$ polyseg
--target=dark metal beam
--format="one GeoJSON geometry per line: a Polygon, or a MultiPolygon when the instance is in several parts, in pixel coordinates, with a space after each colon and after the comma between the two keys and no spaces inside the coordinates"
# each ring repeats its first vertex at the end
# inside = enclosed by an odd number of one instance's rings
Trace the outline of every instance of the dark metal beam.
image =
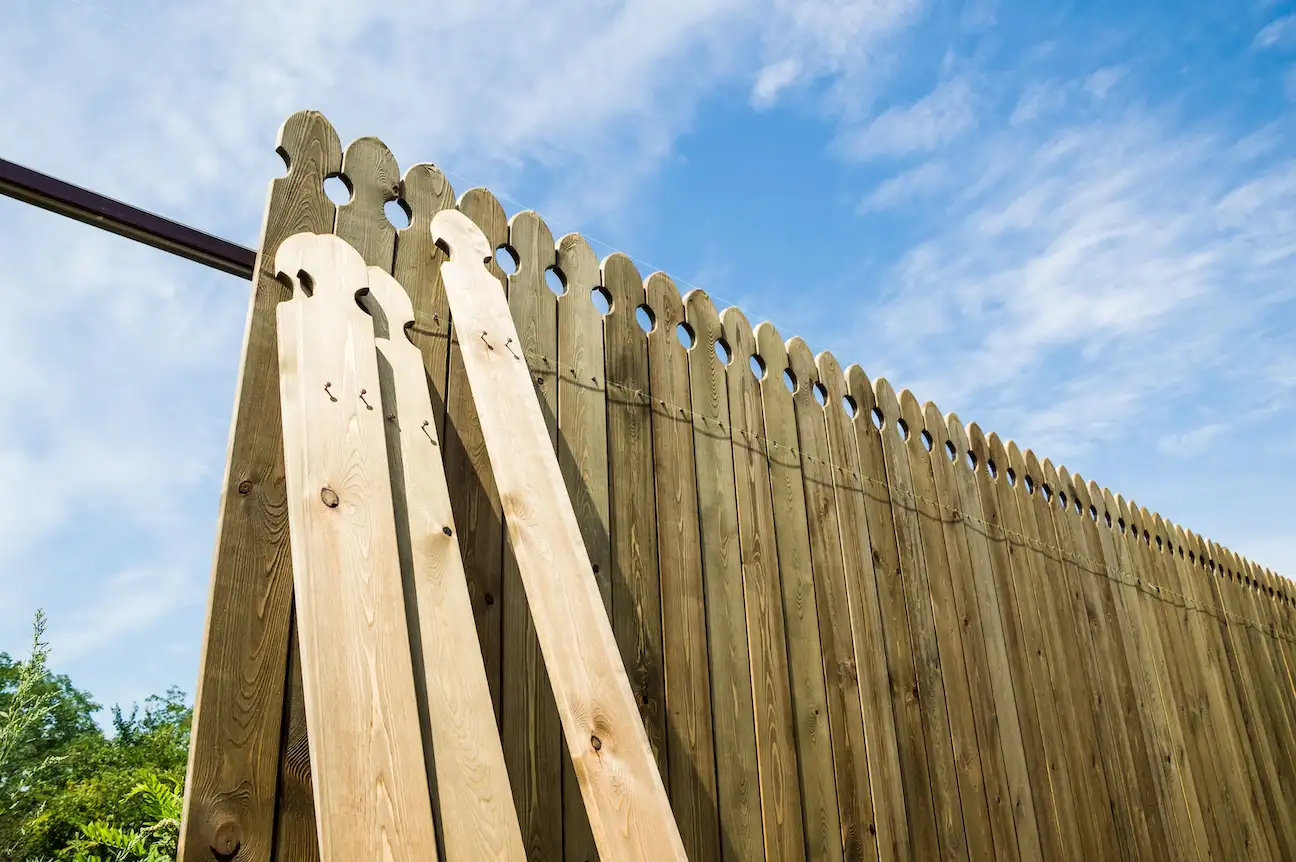
{"type": "Polygon", "coordinates": [[[255,266],[256,252],[250,249],[5,160],[0,159],[0,194],[10,197],[234,275],[252,280],[255,266]]]}

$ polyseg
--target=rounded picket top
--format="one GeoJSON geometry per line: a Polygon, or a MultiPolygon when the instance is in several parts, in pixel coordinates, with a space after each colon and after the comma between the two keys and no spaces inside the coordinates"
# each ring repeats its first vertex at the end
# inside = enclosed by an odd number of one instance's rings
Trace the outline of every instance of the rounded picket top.
{"type": "Polygon", "coordinates": [[[615,251],[605,257],[600,265],[600,273],[601,285],[610,298],[608,316],[614,316],[632,321],[637,309],[644,304],[643,278],[633,260],[623,252],[615,251]]]}
{"type": "Polygon", "coordinates": [[[691,349],[703,349],[714,356],[716,342],[722,338],[723,333],[718,312],[712,300],[704,290],[698,288],[690,291],[683,297],[686,319],[693,333],[694,341],[691,349]]]}
{"type": "Polygon", "coordinates": [[[409,224],[397,232],[401,237],[421,235],[429,231],[432,217],[438,212],[455,207],[454,188],[439,168],[430,163],[418,163],[408,168],[401,181],[402,197],[409,211],[409,224]]]}
{"type": "Polygon", "coordinates": [[[1080,504],[1083,516],[1095,520],[1099,514],[1098,507],[1095,502],[1095,498],[1092,489],[1097,485],[1084,479],[1078,472],[1070,476],[1070,484],[1076,499],[1080,504]]]}
{"type": "MultiPolygon", "coordinates": [[[[409,330],[415,322],[413,305],[408,293],[386,270],[380,267],[370,266],[368,270],[368,281],[367,294],[377,304],[378,309],[385,319],[385,325],[377,330],[378,337],[394,338],[391,333],[402,332],[408,341],[409,330]]],[[[362,303],[363,308],[372,315],[376,312],[371,302],[362,303]]]]}
{"type": "MultiPolygon", "coordinates": [[[[947,446],[950,442],[945,418],[935,403],[927,400],[922,406],[923,427],[930,435],[932,442],[932,453],[933,457],[939,456],[948,461],[947,446]]],[[[958,461],[961,454],[966,459],[967,448],[960,449],[956,447],[954,461],[958,461]]]]}
{"type": "Polygon", "coordinates": [[[430,232],[436,243],[452,260],[469,260],[489,265],[493,262],[493,248],[485,234],[481,230],[470,218],[457,209],[439,211],[433,218],[430,227],[430,232]]]}
{"type": "Polygon", "coordinates": [[[737,306],[729,306],[721,312],[721,331],[730,353],[730,364],[739,369],[748,369],[751,358],[758,352],[754,331],[746,315],[737,306]]]}
{"type": "Polygon", "coordinates": [[[381,219],[394,234],[395,227],[388,222],[383,208],[387,202],[398,200],[401,196],[401,177],[397,161],[387,145],[379,138],[372,136],[366,136],[353,140],[346,148],[342,159],[341,177],[352,193],[351,200],[340,208],[345,211],[351,208],[363,212],[366,218],[381,219]]]}
{"type": "Polygon", "coordinates": [[[925,425],[925,420],[920,403],[910,390],[906,388],[897,393],[897,399],[899,406],[900,416],[908,430],[906,441],[914,452],[927,453],[923,436],[925,425]]]}
{"type": "Polygon", "coordinates": [[[684,348],[677,335],[677,329],[685,320],[684,305],[678,289],[671,278],[665,272],[659,271],[649,275],[644,284],[646,303],[652,310],[655,320],[655,326],[649,334],[650,339],[656,336],[673,340],[678,347],[684,348]]]}
{"type": "Polygon", "coordinates": [[[1000,462],[996,457],[996,464],[1007,464],[1009,469],[1013,470],[1017,478],[1017,486],[1027,497],[1039,491],[1040,478],[1037,471],[1032,471],[1027,464],[1024,456],[1015,441],[1008,440],[1003,446],[1004,454],[1004,461],[1000,462]]]}
{"type": "Polygon", "coordinates": [[[765,321],[756,325],[753,332],[755,338],[757,353],[761,358],[765,371],[762,381],[763,396],[767,398],[791,398],[792,394],[789,387],[796,389],[796,380],[790,377],[791,371],[785,343],[781,335],[772,323],[765,321]]]}
{"type": "Polygon", "coordinates": [[[813,355],[809,347],[801,337],[795,336],[785,342],[788,365],[796,381],[795,399],[813,399],[814,388],[819,384],[818,372],[813,355]]]}
{"type": "MultiPolygon", "coordinates": [[[[965,425],[968,443],[968,450],[972,452],[975,459],[974,472],[981,473],[994,478],[990,471],[989,463],[994,460],[997,465],[1004,465],[1003,470],[1007,469],[1001,453],[994,453],[990,441],[976,422],[971,422],[965,425]]],[[[1000,470],[1000,474],[1006,482],[1006,473],[1000,470]]]]}
{"type": "MultiPolygon", "coordinates": [[[[843,368],[835,356],[830,351],[823,351],[816,355],[815,359],[816,373],[817,380],[824,390],[825,404],[826,409],[844,409],[844,401],[848,396],[847,382],[843,368]]],[[[853,405],[850,412],[854,412],[858,410],[853,398],[849,401],[853,405]]]]}
{"type": "MultiPolygon", "coordinates": [[[[956,413],[950,411],[944,418],[945,439],[952,445],[957,453],[973,452],[974,464],[979,464],[983,459],[977,456],[973,449],[970,437],[966,428],[956,413]]],[[[956,463],[961,459],[955,458],[956,463]]]]}
{"type": "Polygon", "coordinates": [[[1048,502],[1055,508],[1060,508],[1065,511],[1070,507],[1071,494],[1063,483],[1059,474],[1050,460],[1046,458],[1039,463],[1043,484],[1051,489],[1052,495],[1048,502]]]}
{"type": "Polygon", "coordinates": [[[876,432],[874,424],[874,413],[876,409],[876,400],[872,384],[862,367],[857,364],[852,364],[846,370],[847,393],[856,402],[856,411],[852,420],[857,426],[876,432]]]}
{"type": "Polygon", "coordinates": [[[300,178],[303,182],[308,179],[318,188],[320,196],[332,206],[323,192],[324,179],[340,174],[342,167],[343,152],[338,134],[332,125],[320,112],[313,110],[302,110],[294,113],[284,120],[279,129],[276,140],[276,151],[284,161],[286,169],[285,177],[300,178]]]}
{"type": "Polygon", "coordinates": [[[879,377],[874,382],[873,389],[875,394],[876,406],[882,417],[881,428],[883,435],[892,435],[897,438],[901,437],[897,424],[903,417],[898,398],[891,384],[884,377],[879,377]]]}
{"type": "Polygon", "coordinates": [[[508,221],[504,209],[496,197],[487,189],[478,187],[469,189],[461,194],[456,204],[456,208],[467,217],[481,230],[490,248],[487,270],[500,281],[501,285],[505,284],[506,275],[494,256],[495,251],[508,243],[509,233],[508,221]]]}
{"type": "Polygon", "coordinates": [[[535,210],[525,210],[517,213],[508,220],[508,245],[517,260],[517,269],[510,277],[510,284],[521,283],[533,285],[535,289],[550,293],[540,282],[545,276],[545,272],[556,265],[556,248],[551,230],[535,210]]]}
{"type": "MultiPolygon", "coordinates": [[[[1016,477],[1015,482],[1009,482],[1014,491],[1019,492],[1024,488],[1024,475],[1019,464],[1014,466],[1007,448],[996,432],[991,432],[985,439],[986,461],[994,461],[1001,473],[1006,476],[1008,471],[1012,471],[1012,475],[1016,477]]],[[[973,443],[973,452],[977,453],[976,442],[980,430],[974,423],[968,427],[973,443]]]]}
{"type": "Polygon", "coordinates": [[[358,251],[344,240],[332,234],[299,233],[289,237],[280,244],[275,256],[276,277],[283,284],[293,289],[292,302],[308,301],[360,312],[356,305],[368,290],[368,275],[366,266],[358,251]]]}

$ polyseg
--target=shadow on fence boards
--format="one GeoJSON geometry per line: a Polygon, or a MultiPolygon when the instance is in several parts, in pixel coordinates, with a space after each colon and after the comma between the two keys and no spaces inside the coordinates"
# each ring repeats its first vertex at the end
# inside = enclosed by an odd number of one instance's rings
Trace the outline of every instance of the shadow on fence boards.
{"type": "Polygon", "coordinates": [[[275,278],[275,249],[295,232],[335,233],[406,288],[416,311],[411,337],[422,355],[514,804],[530,859],[585,861],[596,857],[465,376],[429,226],[435,212],[457,207],[517,263],[512,273],[490,264],[505,291],[608,615],[690,860],[988,859],[1296,859],[1296,635],[1290,582],[1110,491],[837,360],[694,291],[683,297],[665,273],[643,274],[620,252],[600,261],[580,235],[556,236],[534,211],[512,216],[483,188],[456,195],[436,166],[418,163],[403,174],[381,140],[361,137],[345,148],[324,116],[304,111],[287,119],[278,141],[288,172],[271,183],[230,441],[194,726],[181,855],[183,861],[318,859],[294,614],[276,353],[275,308],[289,290],[275,278]],[[340,174],[353,193],[338,207],[324,193],[324,179],[340,174]],[[383,210],[399,199],[411,221],[398,231],[383,210]]]}

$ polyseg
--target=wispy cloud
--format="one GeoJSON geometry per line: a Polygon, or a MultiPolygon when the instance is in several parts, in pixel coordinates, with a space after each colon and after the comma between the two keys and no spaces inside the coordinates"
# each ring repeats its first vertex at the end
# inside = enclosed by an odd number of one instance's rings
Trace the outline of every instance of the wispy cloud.
{"type": "Polygon", "coordinates": [[[903,156],[934,151],[958,138],[975,127],[978,119],[974,91],[968,79],[957,77],[942,82],[926,96],[912,104],[889,107],[857,133],[848,133],[840,143],[841,149],[851,157],[865,160],[886,156],[903,156]]]}
{"type": "Polygon", "coordinates": [[[1289,15],[1274,20],[1261,29],[1256,35],[1253,41],[1253,47],[1260,49],[1268,49],[1289,42],[1296,34],[1296,15],[1289,15]]]}

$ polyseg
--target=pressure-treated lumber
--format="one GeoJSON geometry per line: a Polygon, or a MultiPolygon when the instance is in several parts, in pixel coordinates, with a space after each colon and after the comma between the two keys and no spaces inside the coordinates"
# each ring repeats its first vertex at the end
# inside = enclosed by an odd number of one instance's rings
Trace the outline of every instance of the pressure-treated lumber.
{"type": "Polygon", "coordinates": [[[321,858],[324,862],[351,862],[358,859],[435,860],[435,836],[417,710],[383,425],[373,322],[356,304],[355,295],[366,288],[368,273],[360,255],[343,240],[330,236],[300,234],[284,242],[276,256],[276,269],[294,284],[294,297],[277,309],[286,482],[303,687],[321,858]]]}
{"type": "Polygon", "coordinates": [[[441,271],[459,335],[459,343],[512,543],[559,708],[564,731],[600,855],[611,862],[635,859],[686,859],[683,847],[600,595],[540,408],[535,400],[527,365],[516,348],[519,339],[502,292],[483,264],[493,250],[483,234],[462,214],[446,210],[433,218],[432,233],[451,256],[441,271]]]}
{"type": "Polygon", "coordinates": [[[369,267],[369,309],[375,317],[382,404],[402,566],[408,587],[406,597],[410,637],[420,661],[415,663],[426,691],[427,724],[424,740],[428,772],[435,774],[446,857],[455,860],[489,859],[523,861],[526,857],[512,797],[467,587],[421,354],[405,334],[415,318],[410,298],[396,280],[378,267],[369,267]]]}

